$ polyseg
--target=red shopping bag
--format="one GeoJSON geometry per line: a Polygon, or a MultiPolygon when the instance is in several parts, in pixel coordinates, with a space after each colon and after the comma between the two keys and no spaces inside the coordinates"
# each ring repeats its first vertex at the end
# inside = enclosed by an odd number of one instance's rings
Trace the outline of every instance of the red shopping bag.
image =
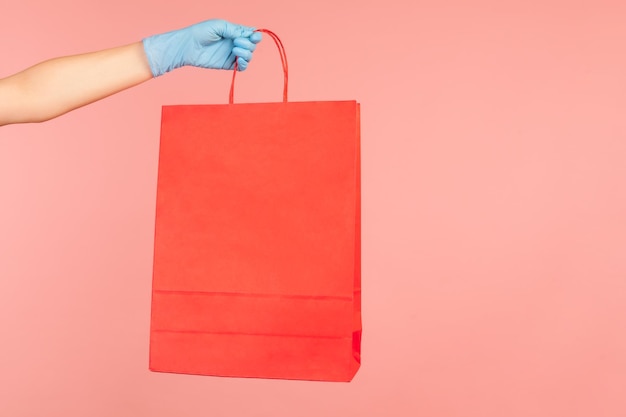
{"type": "Polygon", "coordinates": [[[356,101],[287,102],[287,64],[281,42],[273,33],[266,31],[278,44],[285,74],[283,103],[233,104],[233,87],[228,105],[185,105],[163,106],[157,192],[150,346],[150,369],[154,371],[204,375],[338,381],[350,381],[360,366],[361,323],[360,306],[360,137],[359,105],[356,101]]]}

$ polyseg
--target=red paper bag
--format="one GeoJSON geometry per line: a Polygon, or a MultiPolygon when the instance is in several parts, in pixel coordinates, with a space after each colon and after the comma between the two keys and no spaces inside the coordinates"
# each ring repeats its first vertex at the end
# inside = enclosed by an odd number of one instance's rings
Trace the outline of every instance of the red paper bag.
{"type": "Polygon", "coordinates": [[[150,369],[154,371],[221,376],[340,381],[350,381],[360,366],[361,319],[360,310],[360,197],[359,104],[354,101],[287,102],[287,63],[279,40],[268,30],[279,46],[285,72],[284,102],[273,103],[231,104],[225,105],[180,105],[163,107],[158,175],[150,345],[150,369]]]}

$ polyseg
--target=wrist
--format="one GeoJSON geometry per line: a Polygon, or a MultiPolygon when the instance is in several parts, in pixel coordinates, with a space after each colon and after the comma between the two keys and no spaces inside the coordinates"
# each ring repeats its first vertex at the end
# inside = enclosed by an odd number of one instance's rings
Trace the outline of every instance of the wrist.
{"type": "Polygon", "coordinates": [[[175,69],[185,65],[185,48],[181,47],[188,44],[188,35],[185,30],[178,30],[155,35],[146,38],[142,41],[144,49],[153,77],[157,77],[175,69]]]}

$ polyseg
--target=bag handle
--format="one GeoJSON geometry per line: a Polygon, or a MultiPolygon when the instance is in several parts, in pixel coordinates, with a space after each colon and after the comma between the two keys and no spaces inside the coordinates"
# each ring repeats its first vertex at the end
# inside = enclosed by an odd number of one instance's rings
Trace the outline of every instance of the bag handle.
{"type": "MultiPolygon", "coordinates": [[[[279,51],[280,56],[284,74],[283,102],[288,102],[288,70],[287,59],[285,49],[280,38],[276,34],[271,31],[267,29],[258,29],[254,32],[260,32],[265,33],[271,37],[274,41],[279,51]]],[[[229,98],[229,104],[234,104],[234,91],[235,79],[238,69],[237,58],[234,64],[234,68],[230,91],[229,98]]]]}

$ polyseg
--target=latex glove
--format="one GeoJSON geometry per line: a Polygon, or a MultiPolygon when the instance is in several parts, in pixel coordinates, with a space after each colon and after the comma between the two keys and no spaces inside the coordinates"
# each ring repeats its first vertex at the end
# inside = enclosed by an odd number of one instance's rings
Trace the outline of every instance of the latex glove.
{"type": "Polygon", "coordinates": [[[153,76],[156,77],[177,68],[184,66],[193,66],[205,68],[233,70],[236,58],[239,70],[246,69],[258,42],[262,39],[261,33],[254,32],[254,28],[238,25],[222,20],[215,19],[202,22],[182,29],[152,36],[144,39],[143,44],[153,76]]]}

